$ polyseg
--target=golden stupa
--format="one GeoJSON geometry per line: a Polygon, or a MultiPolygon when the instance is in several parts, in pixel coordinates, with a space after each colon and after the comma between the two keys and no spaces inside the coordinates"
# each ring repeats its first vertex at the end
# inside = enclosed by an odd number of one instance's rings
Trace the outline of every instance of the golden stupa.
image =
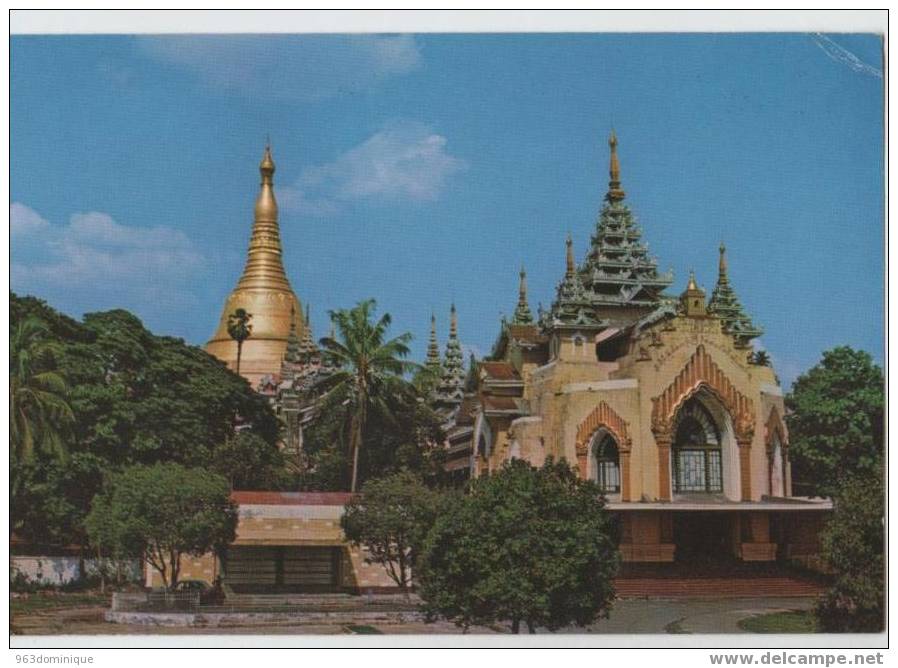
{"type": "Polygon", "coordinates": [[[278,209],[273,190],[273,177],[275,166],[271,155],[270,146],[266,146],[260,169],[262,178],[260,192],[256,201],[253,227],[244,271],[236,287],[226,300],[216,332],[206,346],[206,351],[223,361],[232,369],[237,368],[237,344],[228,333],[228,317],[241,307],[250,314],[251,335],[243,344],[239,371],[255,389],[264,375],[279,373],[285,352],[291,321],[295,318],[297,331],[301,333],[304,327],[301,304],[291,288],[283,266],[278,220],[278,209]]]}

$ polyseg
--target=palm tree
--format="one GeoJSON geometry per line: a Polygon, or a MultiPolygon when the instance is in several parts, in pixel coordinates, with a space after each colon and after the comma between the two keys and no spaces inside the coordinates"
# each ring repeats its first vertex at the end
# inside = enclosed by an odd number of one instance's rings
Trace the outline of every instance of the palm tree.
{"type": "Polygon", "coordinates": [[[330,311],[330,315],[339,336],[339,341],[333,334],[320,340],[326,360],[338,370],[323,381],[320,387],[329,393],[342,392],[348,396],[351,413],[350,430],[350,449],[352,460],[351,492],[355,492],[357,487],[359,454],[369,413],[372,409],[388,416],[392,399],[412,391],[410,383],[403,377],[405,373],[418,368],[417,364],[403,360],[410,352],[408,345],[412,338],[409,332],[388,340],[384,340],[392,317],[385,313],[377,322],[371,322],[377,305],[373,299],[359,302],[353,309],[330,311]]]}
{"type": "Polygon", "coordinates": [[[237,344],[237,354],[236,373],[240,375],[240,367],[243,343],[252,335],[252,325],[249,323],[252,318],[252,314],[247,313],[244,308],[238,308],[233,313],[228,316],[227,330],[229,335],[237,344]]]}
{"type": "Polygon", "coordinates": [[[749,360],[751,364],[762,366],[771,366],[771,360],[769,355],[766,351],[762,350],[758,350],[751,354],[749,360]]]}
{"type": "Polygon", "coordinates": [[[56,344],[46,339],[49,333],[47,326],[36,317],[30,316],[18,322],[10,342],[10,439],[15,455],[21,459],[30,458],[37,447],[58,455],[64,454],[63,433],[74,420],[74,415],[66,400],[66,384],[64,378],[56,369],[55,361],[58,350],[56,344]]]}

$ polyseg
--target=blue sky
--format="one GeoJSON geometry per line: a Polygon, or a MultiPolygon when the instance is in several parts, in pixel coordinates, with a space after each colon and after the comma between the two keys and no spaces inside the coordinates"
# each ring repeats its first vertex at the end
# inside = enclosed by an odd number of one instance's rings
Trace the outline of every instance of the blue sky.
{"type": "Polygon", "coordinates": [[[326,312],[371,296],[394,317],[395,331],[413,331],[415,358],[423,358],[432,309],[444,343],[451,300],[458,303],[460,338],[477,355],[489,352],[502,314],[514,311],[519,265],[526,264],[532,306],[550,303],[564,267],[564,238],[569,231],[582,260],[607,184],[607,135],[613,124],[618,135],[624,189],[661,268],[676,271],[672,294],[683,290],[690,268],[710,293],[716,277],[718,243],[727,242],[732,282],[747,309],[766,332],[762,338],[785,384],[815,363],[828,347],[846,343],[883,358],[883,90],[880,38],[862,35],[639,35],[512,34],[499,35],[237,36],[13,36],[11,51],[11,281],[13,291],[36,294],[70,315],[120,306],[136,312],[151,329],[201,344],[212,334],[225,298],[242,271],[258,183],[257,167],[267,134],[273,143],[286,265],[296,293],[311,306],[316,335],[326,334],[326,312]]]}

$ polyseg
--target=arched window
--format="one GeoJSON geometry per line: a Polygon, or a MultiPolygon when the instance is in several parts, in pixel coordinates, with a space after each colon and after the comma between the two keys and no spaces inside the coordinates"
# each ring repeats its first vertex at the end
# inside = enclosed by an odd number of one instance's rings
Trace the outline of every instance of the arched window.
{"type": "Polygon", "coordinates": [[[617,444],[613,436],[603,430],[595,436],[593,445],[594,467],[594,478],[603,493],[610,494],[620,492],[619,454],[617,444]]]}
{"type": "Polygon", "coordinates": [[[693,492],[714,493],[723,491],[722,474],[721,439],[719,431],[712,417],[706,408],[697,399],[691,399],[681,410],[678,415],[673,449],[674,485],[676,492],[693,492]]]}

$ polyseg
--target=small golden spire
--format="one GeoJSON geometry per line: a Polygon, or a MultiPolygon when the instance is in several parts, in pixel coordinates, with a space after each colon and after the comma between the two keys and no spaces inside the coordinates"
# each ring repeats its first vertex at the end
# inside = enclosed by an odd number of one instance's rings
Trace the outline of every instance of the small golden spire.
{"type": "Polygon", "coordinates": [[[457,315],[456,308],[454,302],[451,304],[450,315],[450,333],[449,335],[451,339],[457,338],[457,315]]]}
{"type": "Polygon", "coordinates": [[[690,274],[689,279],[687,286],[687,291],[695,291],[699,290],[696,281],[695,277],[694,270],[690,270],[690,274]]]}
{"type": "Polygon", "coordinates": [[[617,147],[618,141],[613,128],[608,141],[611,153],[610,157],[609,176],[610,174],[609,189],[605,199],[611,202],[622,201],[625,197],[625,192],[621,189],[620,176],[620,167],[617,154],[617,147]]]}
{"type": "Polygon", "coordinates": [[[566,241],[566,271],[568,276],[572,276],[576,270],[576,266],[574,258],[572,237],[569,232],[566,241]]]}

